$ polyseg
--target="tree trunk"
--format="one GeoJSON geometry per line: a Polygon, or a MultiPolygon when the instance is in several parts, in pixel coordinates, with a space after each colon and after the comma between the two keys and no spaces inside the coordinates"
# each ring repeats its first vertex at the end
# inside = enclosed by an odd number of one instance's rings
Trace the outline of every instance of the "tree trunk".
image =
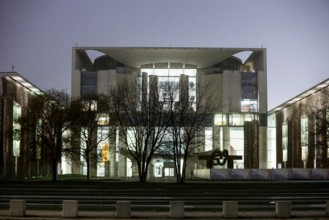
{"type": "Polygon", "coordinates": [[[86,158],[87,172],[87,180],[90,180],[90,162],[89,157],[86,158]]]}
{"type": "Polygon", "coordinates": [[[139,182],[147,182],[148,172],[148,165],[145,161],[143,165],[143,162],[141,162],[141,164],[140,162],[138,166],[139,174],[139,182]]]}
{"type": "Polygon", "coordinates": [[[57,165],[57,159],[53,159],[52,162],[52,181],[57,181],[58,179],[58,172],[57,168],[58,170],[57,165]]]}
{"type": "Polygon", "coordinates": [[[186,159],[184,155],[183,165],[181,166],[183,166],[182,169],[180,183],[181,184],[185,183],[186,175],[186,163],[187,157],[186,159]]]}

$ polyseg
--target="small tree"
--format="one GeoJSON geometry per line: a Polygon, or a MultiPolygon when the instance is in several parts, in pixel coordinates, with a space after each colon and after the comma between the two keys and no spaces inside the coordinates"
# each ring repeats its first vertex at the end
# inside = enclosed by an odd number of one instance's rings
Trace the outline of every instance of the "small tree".
{"type": "Polygon", "coordinates": [[[91,179],[91,167],[92,159],[97,160],[97,148],[99,144],[107,140],[108,140],[108,135],[105,131],[107,127],[103,127],[108,125],[108,98],[103,95],[87,95],[81,97],[73,102],[72,106],[72,110],[76,113],[77,120],[75,120],[71,127],[71,135],[69,136],[67,141],[71,143],[70,147],[65,149],[67,156],[71,156],[74,158],[81,156],[86,163],[87,169],[87,180],[91,179]]]}
{"type": "MultiPolygon", "coordinates": [[[[38,142],[41,149],[45,149],[49,152],[52,169],[52,180],[56,182],[58,173],[58,164],[62,155],[63,143],[63,135],[70,127],[69,120],[73,120],[70,110],[70,104],[71,104],[69,96],[65,91],[60,91],[52,89],[45,92],[45,93],[38,96],[32,96],[26,110],[19,119],[18,122],[24,130],[35,134],[36,139],[36,143],[38,142]]],[[[40,149],[35,149],[35,151],[40,151],[40,149]]]]}

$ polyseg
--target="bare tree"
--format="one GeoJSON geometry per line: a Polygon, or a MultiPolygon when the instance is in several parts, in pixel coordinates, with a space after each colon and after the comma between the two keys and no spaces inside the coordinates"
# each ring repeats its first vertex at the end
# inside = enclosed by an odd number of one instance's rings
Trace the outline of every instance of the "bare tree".
{"type": "Polygon", "coordinates": [[[72,161],[76,160],[80,161],[80,155],[84,160],[87,167],[87,180],[91,179],[91,169],[92,161],[97,161],[100,153],[97,151],[98,146],[102,143],[108,140],[108,122],[108,98],[103,95],[86,95],[72,102],[72,109],[75,113],[76,120],[72,124],[70,132],[70,135],[67,136],[66,142],[70,143],[69,147],[65,149],[66,155],[72,159],[72,161]]]}
{"type": "Polygon", "coordinates": [[[167,96],[166,105],[169,106],[170,120],[170,125],[167,131],[167,139],[164,143],[165,147],[161,148],[163,154],[172,161],[174,161],[176,178],[177,183],[184,183],[186,178],[187,163],[193,154],[198,152],[200,145],[204,145],[204,134],[202,134],[203,129],[208,125],[209,126],[211,118],[209,113],[213,107],[210,103],[215,104],[211,100],[210,93],[207,93],[211,83],[204,84],[206,83],[201,82],[194,86],[197,97],[192,97],[188,83],[181,82],[179,86],[168,82],[163,89],[166,91],[167,96]]]}
{"type": "Polygon", "coordinates": [[[148,170],[153,156],[161,146],[164,137],[169,124],[169,119],[168,112],[164,111],[164,103],[159,101],[158,81],[156,77],[152,78],[150,75],[150,82],[148,86],[147,80],[144,80],[142,84],[137,84],[126,82],[118,85],[117,88],[111,91],[112,102],[114,107],[113,112],[117,128],[118,126],[120,140],[124,147],[120,146],[120,154],[124,155],[132,159],[138,168],[139,182],[147,182],[148,170]]]}
{"type": "MultiPolygon", "coordinates": [[[[41,146],[41,150],[45,148],[48,152],[50,157],[52,169],[52,180],[56,182],[58,173],[58,164],[62,155],[63,143],[63,135],[70,127],[68,120],[73,118],[70,111],[70,105],[71,103],[69,95],[64,91],[60,91],[52,89],[47,91],[41,95],[31,97],[28,106],[26,110],[19,119],[18,122],[24,130],[35,134],[36,142],[39,142],[34,146],[41,146]]],[[[36,149],[35,151],[40,151],[40,149],[36,149]]]]}

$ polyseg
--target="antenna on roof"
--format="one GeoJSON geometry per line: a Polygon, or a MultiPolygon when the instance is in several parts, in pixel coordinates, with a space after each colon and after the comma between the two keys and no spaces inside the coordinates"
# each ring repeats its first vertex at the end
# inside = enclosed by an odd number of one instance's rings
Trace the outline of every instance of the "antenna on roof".
{"type": "Polygon", "coordinates": [[[14,68],[15,68],[13,64],[12,66],[12,72],[14,72],[14,68]]]}

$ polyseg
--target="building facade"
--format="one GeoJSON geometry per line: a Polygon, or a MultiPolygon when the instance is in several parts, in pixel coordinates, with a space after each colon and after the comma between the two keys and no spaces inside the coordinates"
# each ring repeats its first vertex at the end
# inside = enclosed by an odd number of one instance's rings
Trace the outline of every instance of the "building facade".
{"type": "MultiPolygon", "coordinates": [[[[329,80],[324,81],[271,110],[267,112],[267,88],[266,49],[262,48],[119,48],[97,47],[75,47],[72,51],[72,84],[71,95],[73,99],[90,94],[103,94],[111,97],[111,91],[124,82],[129,82],[132,87],[143,87],[135,97],[149,96],[156,91],[162,96],[153,96],[160,101],[168,96],[161,86],[169,82],[179,88],[179,96],[184,90],[193,110],[200,96],[200,90],[197,85],[210,84],[205,95],[211,105],[208,122],[199,132],[200,134],[196,153],[205,153],[217,150],[227,150],[231,156],[241,156],[242,160],[234,160],[232,168],[249,170],[260,169],[280,169],[284,172],[290,168],[310,168],[305,171],[329,168],[329,80]]],[[[30,97],[44,93],[19,73],[1,73],[1,122],[0,171],[2,176],[10,178],[21,178],[48,175],[52,174],[50,154],[43,146],[35,146],[33,134],[22,131],[16,120],[25,113],[30,97]]],[[[111,121],[111,107],[108,112],[100,115],[97,120],[98,128],[94,135],[98,137],[108,135],[107,139],[99,141],[97,150],[92,159],[91,175],[95,177],[124,178],[138,175],[134,160],[121,151],[128,142],[122,141],[118,128],[111,121]]],[[[175,175],[173,161],[160,154],[155,154],[149,168],[149,177],[169,177],[175,175]]],[[[86,164],[82,157],[77,161],[72,161],[63,155],[58,165],[59,174],[87,174],[86,164]]],[[[186,176],[192,175],[192,170],[202,170],[208,166],[204,160],[188,160],[186,176]]],[[[316,178],[329,178],[323,174],[316,178]]],[[[215,169],[225,169],[227,166],[220,166],[215,169]]],[[[175,102],[180,102],[178,98],[175,102]]]]}
{"type": "Polygon", "coordinates": [[[325,80],[306,91],[302,93],[273,109],[269,111],[268,118],[268,167],[279,168],[329,168],[329,147],[328,139],[329,129],[329,80],[325,80]]]}
{"type": "Polygon", "coordinates": [[[20,178],[43,175],[49,174],[50,170],[46,168],[49,167],[47,155],[42,155],[35,151],[36,148],[32,146],[31,139],[28,133],[20,129],[20,125],[17,121],[25,111],[30,97],[42,93],[42,91],[36,87],[30,82],[17,73],[13,72],[5,73],[1,73],[1,144],[1,155],[0,159],[1,165],[1,172],[2,176],[10,178],[20,178]]]}
{"type": "MultiPolygon", "coordinates": [[[[129,81],[136,85],[140,84],[151,85],[153,81],[160,85],[166,81],[188,88],[189,100],[198,100],[198,92],[195,88],[197,84],[202,83],[212,82],[212,86],[207,91],[212,103],[216,104],[216,108],[211,113],[212,120],[208,127],[203,128],[204,141],[199,147],[201,152],[217,149],[228,150],[231,155],[241,155],[243,159],[235,162],[234,168],[265,168],[267,164],[266,148],[267,122],[267,86],[266,49],[262,48],[118,48],[96,47],[74,47],[73,51],[71,96],[75,98],[88,94],[104,94],[109,95],[109,91],[124,81],[129,81]]],[[[125,177],[133,176],[134,172],[131,159],[117,153],[109,153],[107,161],[98,161],[93,170],[95,176],[125,177]]],[[[169,176],[173,174],[170,162],[160,157],[153,160],[151,164],[150,176],[169,176]],[[165,166],[160,173],[156,171],[165,166]]],[[[109,143],[102,143],[120,148],[120,141],[115,136],[109,138],[109,143]]],[[[201,161],[189,165],[188,175],[193,168],[206,167],[201,161]]],[[[74,168],[66,168],[67,172],[84,172],[85,166],[82,162],[80,169],[74,168]]],[[[144,93],[152,93],[151,89],[146,89],[144,93]]],[[[104,150],[104,145],[99,147],[104,150]]]]}

